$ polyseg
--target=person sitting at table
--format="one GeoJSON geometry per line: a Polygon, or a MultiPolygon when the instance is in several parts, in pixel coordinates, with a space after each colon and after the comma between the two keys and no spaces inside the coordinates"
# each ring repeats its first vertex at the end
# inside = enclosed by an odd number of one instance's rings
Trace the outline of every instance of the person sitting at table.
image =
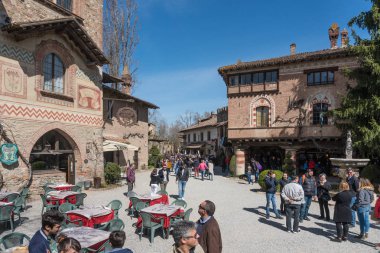
{"type": "Polygon", "coordinates": [[[81,249],[81,245],[80,244],[76,239],[70,237],[66,237],[68,238],[65,238],[58,243],[58,253],[79,253],[81,249]]]}
{"type": "MultiPolygon", "coordinates": [[[[158,189],[158,185],[159,185],[161,181],[157,170],[155,167],[150,175],[151,179],[150,181],[151,193],[153,195],[155,195],[157,193],[158,189]]],[[[165,169],[166,171],[166,168],[165,169]]]]}
{"type": "Polygon", "coordinates": [[[185,221],[180,221],[176,223],[175,224],[172,231],[173,238],[175,243],[174,242],[173,249],[169,252],[178,253],[204,253],[203,249],[199,245],[197,248],[199,235],[198,235],[195,227],[195,223],[191,221],[187,221],[183,220],[185,221]]]}
{"type": "Polygon", "coordinates": [[[58,252],[56,243],[54,239],[58,232],[61,226],[60,224],[64,221],[64,216],[57,210],[49,210],[42,215],[42,225],[41,229],[36,232],[32,238],[29,244],[29,251],[35,253],[48,253],[46,252],[54,253],[58,252]]]}
{"type": "Polygon", "coordinates": [[[111,232],[109,237],[109,241],[111,245],[112,249],[111,251],[105,251],[108,253],[108,252],[117,253],[133,253],[133,251],[129,249],[125,248],[123,248],[126,238],[125,232],[123,231],[114,231],[112,232],[111,232]]]}

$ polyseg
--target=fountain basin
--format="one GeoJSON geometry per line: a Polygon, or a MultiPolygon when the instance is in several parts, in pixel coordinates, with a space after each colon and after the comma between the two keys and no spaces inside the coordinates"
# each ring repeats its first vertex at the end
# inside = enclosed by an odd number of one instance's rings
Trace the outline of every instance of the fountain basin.
{"type": "Polygon", "coordinates": [[[346,178],[346,172],[347,168],[352,168],[356,176],[359,176],[359,168],[364,167],[369,163],[370,159],[359,159],[337,158],[330,158],[330,160],[333,166],[335,166],[339,167],[339,177],[343,179],[346,178]]]}

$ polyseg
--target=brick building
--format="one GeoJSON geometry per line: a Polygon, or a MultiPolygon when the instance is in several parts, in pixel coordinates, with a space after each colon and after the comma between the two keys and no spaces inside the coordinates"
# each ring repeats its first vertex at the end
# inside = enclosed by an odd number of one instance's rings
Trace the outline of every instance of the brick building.
{"type": "Polygon", "coordinates": [[[286,153],[290,152],[300,167],[308,159],[317,159],[325,163],[326,154],[330,155],[339,156],[343,154],[344,145],[342,134],[335,126],[332,118],[326,116],[326,112],[338,107],[342,98],[346,93],[347,80],[342,73],[345,68],[353,68],[357,66],[357,59],[347,51],[347,39],[348,33],[344,29],[340,34],[338,25],[334,24],[329,28],[330,49],[311,52],[296,53],[296,44],[290,45],[290,55],[269,59],[246,62],[239,62],[235,64],[221,67],[218,70],[227,87],[228,107],[228,138],[240,156],[239,166],[243,169],[248,158],[254,156],[266,167],[281,167],[282,161],[286,153]],[[339,34],[341,35],[341,47],[337,47],[339,34]]]}
{"type": "Polygon", "coordinates": [[[103,0],[72,1],[68,0],[3,0],[0,4],[0,23],[2,28],[0,34],[0,121],[2,128],[11,141],[18,145],[20,155],[33,165],[33,171],[29,170],[24,161],[20,158],[18,164],[7,166],[0,164],[0,171],[2,178],[0,185],[9,190],[18,190],[29,183],[33,177],[32,191],[38,191],[46,181],[75,182],[103,175],[102,131],[103,133],[102,75],[101,66],[108,62],[102,51],[102,22],[103,0]]]}

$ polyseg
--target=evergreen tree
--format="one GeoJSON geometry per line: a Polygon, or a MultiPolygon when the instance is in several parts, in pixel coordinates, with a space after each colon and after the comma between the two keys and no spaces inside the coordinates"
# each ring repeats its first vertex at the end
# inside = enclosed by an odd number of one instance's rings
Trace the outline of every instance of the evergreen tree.
{"type": "Polygon", "coordinates": [[[371,0],[372,6],[369,11],[362,12],[357,16],[351,19],[348,24],[352,31],[352,35],[356,45],[349,47],[350,52],[357,56],[360,67],[344,71],[348,78],[355,81],[357,84],[352,86],[348,85],[348,92],[342,101],[341,107],[332,112],[337,119],[337,125],[344,130],[348,129],[352,131],[353,139],[353,145],[359,152],[363,156],[378,156],[380,149],[380,0],[371,0]],[[369,33],[367,38],[363,38],[358,35],[353,28],[355,26],[369,33]]]}

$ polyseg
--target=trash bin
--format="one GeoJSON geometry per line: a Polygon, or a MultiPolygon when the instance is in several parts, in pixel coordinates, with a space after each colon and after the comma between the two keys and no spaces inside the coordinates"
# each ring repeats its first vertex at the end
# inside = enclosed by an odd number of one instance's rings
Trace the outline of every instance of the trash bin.
{"type": "Polygon", "coordinates": [[[94,177],[94,188],[100,188],[101,186],[101,178],[99,177],[94,177]]]}
{"type": "Polygon", "coordinates": [[[84,181],[84,189],[87,190],[91,187],[91,184],[92,182],[88,180],[86,181],[84,181]]]}

